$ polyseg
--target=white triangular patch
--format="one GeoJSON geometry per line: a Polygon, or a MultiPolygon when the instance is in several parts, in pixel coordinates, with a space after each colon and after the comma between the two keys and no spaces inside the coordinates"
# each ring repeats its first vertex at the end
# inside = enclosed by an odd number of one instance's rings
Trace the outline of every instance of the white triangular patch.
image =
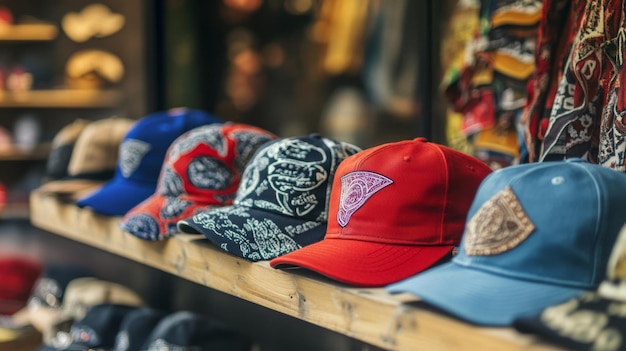
{"type": "Polygon", "coordinates": [[[351,217],[372,195],[388,185],[394,183],[391,179],[376,173],[365,171],[356,171],[347,174],[341,177],[341,189],[339,209],[337,215],[337,221],[343,228],[347,225],[351,217]]]}

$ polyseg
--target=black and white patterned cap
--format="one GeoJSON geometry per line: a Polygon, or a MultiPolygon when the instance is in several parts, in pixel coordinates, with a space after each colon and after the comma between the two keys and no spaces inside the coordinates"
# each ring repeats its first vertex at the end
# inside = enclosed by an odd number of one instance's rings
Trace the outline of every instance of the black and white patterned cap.
{"type": "Polygon", "coordinates": [[[268,143],[258,150],[246,167],[234,201],[233,205],[200,212],[191,217],[178,222],[178,229],[182,232],[203,234],[222,249],[235,255],[252,261],[267,260],[277,257],[323,239],[325,233],[328,215],[329,198],[335,172],[339,163],[349,156],[361,151],[357,146],[323,137],[317,133],[306,136],[279,139],[268,143]]]}

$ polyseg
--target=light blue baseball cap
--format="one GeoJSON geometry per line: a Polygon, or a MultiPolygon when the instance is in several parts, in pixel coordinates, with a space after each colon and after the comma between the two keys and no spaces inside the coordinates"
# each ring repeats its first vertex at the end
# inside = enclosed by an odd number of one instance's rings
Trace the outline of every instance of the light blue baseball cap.
{"type": "Polygon", "coordinates": [[[527,164],[507,167],[492,173],[482,181],[468,215],[459,253],[451,261],[386,287],[389,293],[406,292],[417,296],[422,300],[457,317],[478,325],[509,326],[518,317],[537,314],[547,307],[574,297],[586,290],[595,289],[603,279],[610,253],[622,226],[626,220],[626,174],[575,158],[564,161],[527,164]]]}

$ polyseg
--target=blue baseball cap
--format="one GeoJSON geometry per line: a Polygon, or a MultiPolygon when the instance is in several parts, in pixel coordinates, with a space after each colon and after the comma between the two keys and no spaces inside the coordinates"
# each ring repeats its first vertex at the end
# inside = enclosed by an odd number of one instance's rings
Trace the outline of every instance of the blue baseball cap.
{"type": "Polygon", "coordinates": [[[626,201],[626,174],[576,158],[565,161],[526,164],[504,168],[487,176],[479,188],[469,211],[459,253],[453,260],[386,287],[389,293],[407,292],[416,295],[423,301],[469,322],[481,325],[510,326],[516,318],[541,312],[544,308],[572,298],[585,291],[596,288],[604,277],[612,248],[624,223],[624,205],[626,201]]]}
{"type": "Polygon", "coordinates": [[[77,201],[78,207],[89,207],[95,212],[110,216],[121,216],[150,196],[156,191],[157,183],[167,150],[172,142],[181,135],[194,128],[204,125],[224,122],[220,119],[201,110],[180,108],[150,114],[140,119],[128,132],[124,137],[120,145],[119,158],[114,177],[100,188],[77,201]]]}
{"type": "Polygon", "coordinates": [[[225,251],[251,261],[268,260],[290,252],[323,239],[326,232],[331,189],[335,173],[340,162],[362,149],[350,144],[323,137],[317,133],[305,136],[277,139],[266,143],[258,149],[246,167],[243,174],[232,206],[224,206],[201,211],[189,218],[178,221],[178,230],[184,233],[202,234],[225,251]]]}

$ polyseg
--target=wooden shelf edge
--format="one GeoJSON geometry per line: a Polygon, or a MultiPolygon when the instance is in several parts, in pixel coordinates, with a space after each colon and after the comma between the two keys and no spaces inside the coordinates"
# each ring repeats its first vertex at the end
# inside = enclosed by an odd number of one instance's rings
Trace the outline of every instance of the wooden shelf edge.
{"type": "Polygon", "coordinates": [[[77,89],[52,89],[48,90],[26,90],[20,91],[0,90],[0,108],[84,108],[107,107],[114,107],[119,105],[123,101],[123,96],[121,92],[117,90],[77,89]]]}
{"type": "Polygon", "coordinates": [[[112,253],[178,276],[182,278],[237,297],[385,349],[394,350],[413,350],[417,345],[426,350],[511,350],[553,351],[561,349],[543,343],[531,336],[519,334],[509,328],[481,328],[404,302],[413,299],[406,295],[389,295],[382,289],[368,289],[347,287],[310,276],[273,269],[267,262],[252,263],[220,251],[200,235],[180,234],[162,242],[153,242],[142,240],[122,231],[118,226],[119,218],[100,216],[87,209],[81,209],[71,204],[60,203],[54,196],[46,195],[33,191],[30,200],[31,223],[38,227],[56,234],[112,253]]]}

